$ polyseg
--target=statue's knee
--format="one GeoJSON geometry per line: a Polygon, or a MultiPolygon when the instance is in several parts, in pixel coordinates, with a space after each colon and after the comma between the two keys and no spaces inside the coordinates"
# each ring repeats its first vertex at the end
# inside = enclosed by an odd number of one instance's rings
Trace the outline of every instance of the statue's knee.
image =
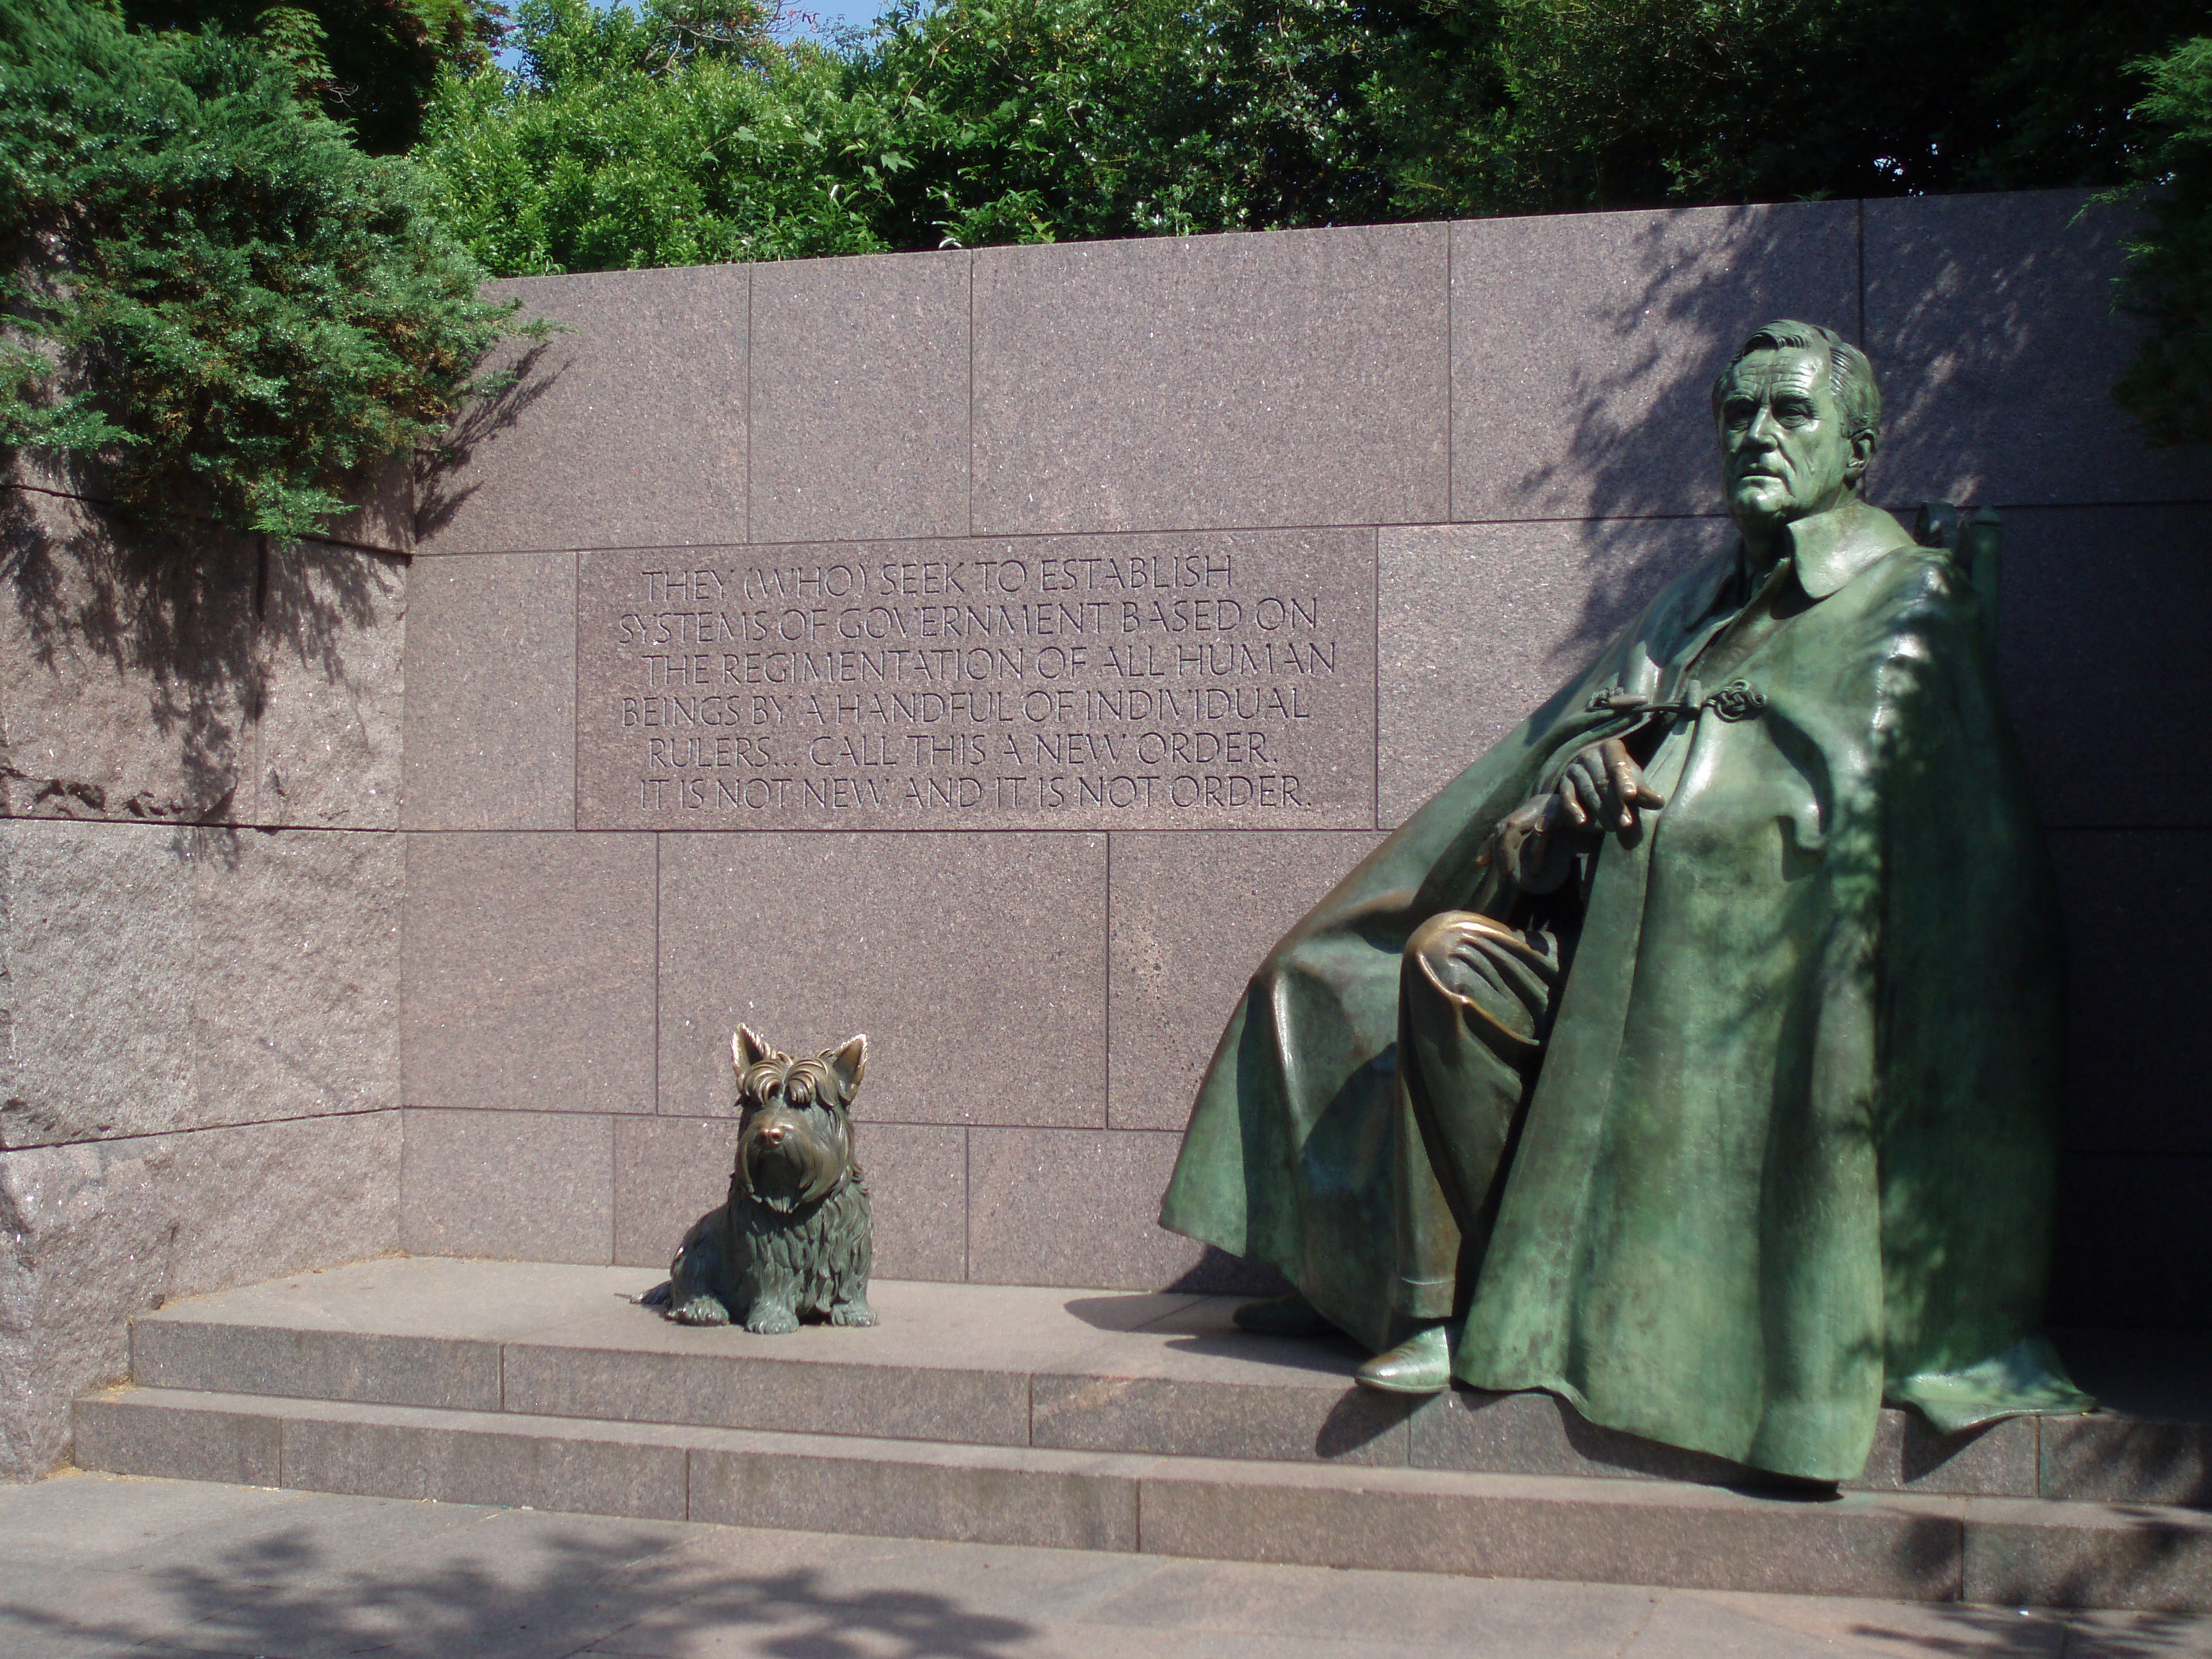
{"type": "Polygon", "coordinates": [[[1528,962],[1546,960],[1542,947],[1508,925],[1475,913],[1450,911],[1431,917],[1416,930],[1407,944],[1404,993],[1408,1012],[1418,1023],[1442,1018],[1444,1025],[1431,1029],[1459,1030],[1462,1022],[1471,1018],[1480,1040],[1514,1065],[1524,1065],[1536,1053],[1547,984],[1527,970],[1528,962]]]}
{"type": "Polygon", "coordinates": [[[1473,940],[1480,939],[1498,924],[1470,912],[1444,911],[1430,917],[1413,932],[1405,949],[1407,960],[1419,963],[1437,973],[1473,940]]]}

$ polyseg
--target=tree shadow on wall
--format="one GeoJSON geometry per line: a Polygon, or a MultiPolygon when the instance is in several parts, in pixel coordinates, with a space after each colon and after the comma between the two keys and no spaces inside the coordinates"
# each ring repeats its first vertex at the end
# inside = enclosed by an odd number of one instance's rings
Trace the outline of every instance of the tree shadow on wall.
{"type": "MultiPolygon", "coordinates": [[[[1723,515],[1710,390],[1738,343],[1759,325],[1782,316],[1829,325],[1870,353],[1884,392],[1884,441],[1869,478],[1868,498],[1905,519],[1929,496],[1984,500],[2055,413],[2022,409],[2021,392],[2057,383],[2077,406],[2067,419],[2119,451],[2140,446],[2127,421],[2105,396],[2133,337],[2125,323],[2108,324],[2105,298],[2129,222],[2122,210],[2094,209],[2075,223],[2078,194],[2058,191],[1998,207],[1973,201],[1889,204],[1872,230],[1862,284],[1861,227],[1856,204],[1801,204],[1654,215],[1626,232],[1630,247],[1607,253],[1610,266],[1645,273],[1609,301],[1557,325],[1572,363],[1557,390],[1567,409],[1559,453],[1528,467],[1513,488],[1526,506],[1513,514],[1615,520],[1723,515]]],[[[1572,638],[1584,657],[1619,630],[1674,570],[1667,556],[1623,551],[1624,538],[1584,523],[1591,580],[1572,638]]]]}
{"type": "Polygon", "coordinates": [[[175,823],[252,822],[253,736],[274,692],[289,684],[348,684],[350,644],[401,612],[404,559],[324,543],[283,544],[203,522],[181,530],[147,531],[121,520],[94,501],[35,487],[0,489],[0,656],[9,666],[7,752],[0,765],[7,813],[175,823]]]}
{"type": "Polygon", "coordinates": [[[488,392],[465,406],[440,445],[416,452],[414,472],[415,534],[426,540],[450,523],[480,485],[462,480],[484,446],[515,426],[524,414],[546,395],[568,364],[568,356],[549,356],[548,341],[526,339],[503,348],[511,359],[495,367],[487,377],[488,392]]]}
{"type": "Polygon", "coordinates": [[[280,1659],[359,1652],[436,1659],[570,1655],[619,1637],[617,1650],[672,1653],[706,1650],[805,1656],[811,1659],[1007,1659],[1040,1632],[1028,1623],[965,1607],[954,1596],[905,1588],[833,1589],[823,1569],[801,1565],[750,1569],[732,1551],[713,1557],[684,1547],[669,1528],[595,1522],[568,1528],[550,1516],[518,1565],[510,1540],[488,1565],[468,1548],[510,1517],[492,1516],[460,1533],[433,1563],[349,1570],[299,1528],[225,1550],[212,1565],[179,1565],[133,1575],[154,1596],[129,1598],[132,1612],[0,1604],[0,1628],[83,1643],[170,1644],[280,1659]]]}
{"type": "Polygon", "coordinates": [[[1567,327],[1569,367],[1556,386],[1564,442],[1555,456],[1529,465],[1513,490],[1536,514],[1579,519],[1589,580],[1558,654],[1565,669],[1580,665],[1621,629],[1662,586],[1686,567],[1686,539],[1700,549],[1726,541],[1709,390],[1735,347],[1752,329],[1791,310],[1855,337],[1858,331],[1856,281],[1843,286],[1832,275],[1838,260],[1856,252],[1827,214],[1753,207],[1700,211],[1691,231],[1679,215],[1654,215],[1638,221],[1607,264],[1644,274],[1607,305],[1589,307],[1567,327]],[[1716,520],[1707,526],[1650,524],[1647,533],[1616,521],[1699,519],[1716,520]],[[1850,315],[1834,315],[1848,295],[1850,315]]]}

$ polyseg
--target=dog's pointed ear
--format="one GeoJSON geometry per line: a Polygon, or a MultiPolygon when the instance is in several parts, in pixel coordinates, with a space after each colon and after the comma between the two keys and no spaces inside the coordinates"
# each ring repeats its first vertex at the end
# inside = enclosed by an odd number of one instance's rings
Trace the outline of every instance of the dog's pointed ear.
{"type": "Polygon", "coordinates": [[[769,1057],[773,1052],[764,1040],[749,1028],[740,1024],[732,1035],[732,1049],[735,1068],[740,1078],[749,1067],[769,1057]]]}
{"type": "Polygon", "coordinates": [[[856,1034],[835,1051],[824,1051],[823,1057],[840,1080],[843,1093],[848,1097],[863,1077],[866,1063],[867,1041],[865,1034],[856,1034]]]}

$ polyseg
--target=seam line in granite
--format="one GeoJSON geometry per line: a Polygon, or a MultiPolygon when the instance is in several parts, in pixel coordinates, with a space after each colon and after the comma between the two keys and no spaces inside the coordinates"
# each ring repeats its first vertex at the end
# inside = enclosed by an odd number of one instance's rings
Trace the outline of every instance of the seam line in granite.
{"type": "Polygon", "coordinates": [[[584,628],[581,607],[581,564],[584,555],[580,550],[569,557],[569,570],[571,581],[570,627],[568,672],[574,686],[572,700],[572,720],[568,745],[570,822],[567,828],[573,830],[582,827],[580,757],[585,716],[584,677],[581,672],[584,628]]]}
{"type": "MultiPolygon", "coordinates": [[[[1343,822],[1272,826],[1261,824],[1164,823],[1124,827],[1102,823],[1069,829],[1027,827],[1021,825],[978,825],[953,830],[908,830],[888,827],[859,829],[813,825],[731,828],[716,830],[659,830],[641,825],[575,830],[539,827],[503,829],[469,826],[447,829],[415,828],[403,831],[355,830],[342,833],[400,834],[410,836],[831,836],[848,837],[881,836],[1040,836],[1114,835],[1365,835],[1397,827],[1388,823],[1343,822]]],[[[0,822],[33,824],[92,824],[131,828],[238,829],[265,833],[313,830],[317,833],[341,833],[310,826],[266,826],[236,824],[159,824],[125,819],[0,814],[0,822]]],[[[2045,819],[2045,833],[2203,834],[2212,830],[2212,820],[2172,823],[2055,822],[2045,819]]]]}
{"type": "Polygon", "coordinates": [[[389,1105],[349,1109],[333,1112],[269,1118],[240,1120],[141,1131],[111,1136],[84,1136],[51,1141],[40,1141],[0,1146],[0,1158],[9,1154],[85,1146],[115,1146],[128,1142],[168,1139],[188,1134],[366,1117],[410,1109],[401,1103],[389,1105]]]}
{"type": "Polygon", "coordinates": [[[559,830],[580,830],[584,825],[584,770],[579,759],[584,746],[584,561],[589,556],[580,549],[568,556],[568,678],[574,683],[568,696],[568,820],[559,830]]]}
{"type": "Polygon", "coordinates": [[[660,1075],[661,1051],[661,1010],[663,994],[663,944],[661,918],[662,885],[665,879],[659,833],[653,834],[654,860],[653,889],[653,935],[652,968],[653,1003],[653,1112],[657,1115],[664,1109],[660,1075]]]}
{"type": "MultiPolygon", "coordinates": [[[[661,553],[724,548],[750,552],[767,548],[944,543],[970,540],[1016,541],[1241,533],[1274,534],[1303,531],[1362,529],[1375,526],[1379,521],[1371,515],[1364,519],[1277,523],[1238,523],[1011,531],[979,529],[969,535],[821,537],[799,541],[754,544],[736,540],[504,547],[392,556],[441,559],[509,556],[564,552],[661,553]]],[[[1473,515],[1444,520],[1392,520],[1381,522],[1381,529],[1433,530],[1477,525],[1599,524],[1685,520],[1723,521],[1725,512],[1679,510],[1611,514],[1561,512],[1473,515]]],[[[2201,509],[2212,507],[2212,495],[2168,497],[2051,501],[1997,501],[1984,503],[1999,511],[2027,513],[2122,510],[2201,509]]],[[[1918,504],[1914,501],[1893,500],[1889,510],[1903,511],[1918,504]]]]}
{"type": "Polygon", "coordinates": [[[1103,951],[1102,1066],[1103,1085],[1101,1124],[1107,1130],[1114,1129],[1112,1006],[1114,994],[1114,937],[1113,929],[1114,890],[1112,856],[1115,831],[1109,830],[1104,836],[1103,947],[1103,951]]]}
{"type": "Polygon", "coordinates": [[[1381,766],[1381,734],[1380,715],[1382,671],[1380,654],[1380,526],[1376,527],[1371,551],[1372,592],[1371,595],[1373,640],[1372,661],[1374,671],[1373,710],[1371,731],[1373,757],[1372,792],[1371,798],[1374,827],[1381,829],[1382,811],[1380,781],[1381,766]]]}
{"type": "MultiPolygon", "coordinates": [[[[256,566],[250,617],[250,653],[254,664],[268,661],[267,619],[266,611],[270,558],[270,538],[265,533],[256,536],[256,566]]],[[[247,783],[256,817],[259,816],[265,763],[265,731],[269,708],[265,696],[252,696],[248,699],[246,723],[251,734],[241,733],[241,750],[250,742],[252,758],[247,783]]],[[[240,791],[234,784],[234,799],[240,791]]],[[[404,684],[402,718],[404,721],[404,684]]]]}
{"type": "Polygon", "coordinates": [[[1444,377],[1446,493],[1444,520],[1457,520],[1455,429],[1455,415],[1456,374],[1455,297],[1454,292],[1453,270],[1454,245],[1456,240],[1451,222],[1444,222],[1444,295],[1445,299],[1444,377]]]}
{"type": "MultiPolygon", "coordinates": [[[[728,539],[662,543],[599,544],[527,548],[483,549],[471,552],[428,556],[445,558],[506,557],[568,552],[654,554],[724,549],[750,553],[781,548],[916,544],[969,541],[1026,542],[1119,538],[1231,534],[1269,535],[1296,532],[1370,529],[1379,524],[1387,528],[1428,529],[1467,523],[1571,523],[1612,517],[1634,521],[1676,518],[1724,520],[1725,512],[1713,511],[1608,514],[1563,513],[1452,520],[1381,520],[1372,514],[1356,518],[1275,522],[1216,522],[1202,524],[1010,531],[980,529],[966,534],[824,536],[784,541],[753,543],[728,539]]],[[[2102,507],[2114,503],[2090,502],[2055,505],[2102,507]]],[[[2199,504],[2160,502],[2150,505],[2199,504]]]]}
{"type": "MultiPolygon", "coordinates": [[[[383,1111],[482,1115],[507,1117],[541,1116],[605,1116],[613,1122],[724,1123],[735,1121],[736,1114],[690,1113],[662,1115],[645,1109],[611,1110],[598,1108],[475,1106],[412,1102],[403,1106],[374,1109],[325,1116],[369,1116],[383,1111]]],[[[1034,1121],[981,1122],[956,1120],[884,1120],[861,1118],[855,1121],[863,1127],[877,1127],[1127,1135],[1181,1136],[1182,1129],[1139,1126],[1106,1128],[1093,1121],[1037,1122],[1034,1121]]],[[[208,1128],[249,1128],[276,1122],[314,1122],[325,1121],[322,1116],[204,1126],[208,1128]]],[[[1,1149],[0,1152],[40,1150],[49,1146],[112,1144],[97,1139],[47,1143],[1,1149]]],[[[197,1128],[155,1131],[113,1139],[152,1139],[203,1131],[197,1128]]]]}
{"type": "Polygon", "coordinates": [[[971,249],[965,258],[968,302],[967,461],[965,468],[967,507],[966,518],[968,537],[975,536],[975,255],[971,249]]]}
{"type": "Polygon", "coordinates": [[[757,316],[753,290],[758,267],[748,264],[745,279],[746,320],[743,336],[744,349],[745,399],[744,473],[745,494],[743,520],[744,543],[751,544],[751,523],[754,492],[753,465],[753,441],[755,428],[754,344],[753,331],[757,316]]]}
{"type": "MultiPolygon", "coordinates": [[[[758,836],[827,836],[845,838],[873,836],[1042,836],[1121,834],[1159,834],[1363,835],[1373,833],[1377,826],[1364,818],[1273,825],[1249,823],[1219,826],[1196,820],[1158,823],[1123,828],[1103,820],[1073,828],[1016,823],[941,830],[912,830],[882,824],[869,828],[812,824],[782,826],[734,824],[722,829],[657,829],[646,825],[597,826],[574,831],[563,830],[465,830],[409,832],[413,834],[582,835],[609,836],[659,835],[758,836]]],[[[2124,826],[2148,829],[2179,828],[2194,830],[2212,828],[2209,825],[2124,826]]],[[[88,820],[25,820],[21,822],[91,822],[88,820]]]]}
{"type": "Polygon", "coordinates": [[[326,834],[399,835],[410,832],[401,826],[256,822],[241,819],[184,818],[161,819],[70,813],[19,813],[0,811],[0,821],[29,823],[75,823],[159,830],[233,830],[270,834],[291,832],[326,834]]]}
{"type": "MultiPolygon", "coordinates": [[[[323,536],[307,536],[298,538],[300,544],[314,549],[333,549],[410,560],[415,556],[412,548],[393,548],[323,536]]],[[[24,481],[10,480],[0,483],[0,490],[39,494],[57,500],[70,501],[107,511],[113,511],[118,504],[111,498],[94,497],[24,481]]],[[[219,533],[223,527],[212,519],[200,518],[193,522],[219,533]]]]}
{"type": "MultiPolygon", "coordinates": [[[[1076,829],[1033,828],[1018,825],[971,826],[953,830],[909,830],[890,827],[858,829],[823,826],[756,827],[734,826],[716,830],[658,830],[648,827],[596,828],[574,830],[555,828],[497,829],[479,827],[359,832],[426,836],[833,836],[846,838],[895,835],[901,837],[1012,836],[1028,837],[1170,835],[1363,836],[1376,833],[1376,824],[1357,821],[1273,826],[1256,823],[1215,824],[1193,823],[1125,827],[1096,824],[1076,829]]],[[[2212,822],[2202,824],[2099,825],[2045,825],[2046,830],[2200,833],[2212,829],[2212,822]]],[[[130,828],[131,820],[14,817],[0,812],[0,821],[33,823],[119,823],[130,828]]],[[[195,825],[198,828],[252,827],[195,825]]]]}

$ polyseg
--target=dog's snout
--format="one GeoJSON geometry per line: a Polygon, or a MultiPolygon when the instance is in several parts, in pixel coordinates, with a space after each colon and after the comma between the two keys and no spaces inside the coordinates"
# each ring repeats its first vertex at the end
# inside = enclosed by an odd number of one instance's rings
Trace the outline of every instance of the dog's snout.
{"type": "Polygon", "coordinates": [[[786,1136],[787,1131],[783,1125],[771,1124],[763,1127],[759,1133],[759,1139],[767,1146],[773,1146],[781,1145],[786,1136]]]}

